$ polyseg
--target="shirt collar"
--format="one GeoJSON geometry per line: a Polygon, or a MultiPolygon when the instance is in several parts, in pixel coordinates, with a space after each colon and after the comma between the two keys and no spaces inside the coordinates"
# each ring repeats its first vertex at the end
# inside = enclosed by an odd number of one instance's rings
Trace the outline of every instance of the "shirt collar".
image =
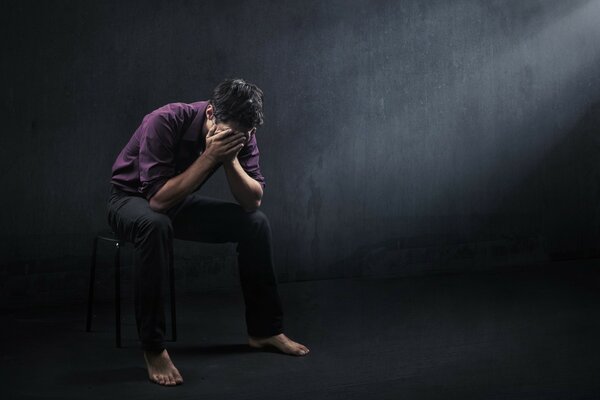
{"type": "Polygon", "coordinates": [[[197,110],[197,112],[194,118],[184,134],[183,133],[182,139],[190,141],[199,141],[202,132],[202,128],[205,118],[205,111],[209,101],[198,101],[200,102],[191,103],[192,107],[197,110]]]}

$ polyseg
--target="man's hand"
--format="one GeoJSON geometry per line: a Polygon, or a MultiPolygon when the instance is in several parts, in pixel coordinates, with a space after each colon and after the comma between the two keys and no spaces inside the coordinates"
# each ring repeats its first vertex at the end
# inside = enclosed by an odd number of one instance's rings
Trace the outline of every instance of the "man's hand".
{"type": "Polygon", "coordinates": [[[206,137],[205,156],[209,157],[218,163],[230,162],[235,158],[246,142],[247,139],[245,134],[241,132],[235,132],[231,129],[226,129],[218,132],[215,125],[213,125],[208,132],[206,137]]]}

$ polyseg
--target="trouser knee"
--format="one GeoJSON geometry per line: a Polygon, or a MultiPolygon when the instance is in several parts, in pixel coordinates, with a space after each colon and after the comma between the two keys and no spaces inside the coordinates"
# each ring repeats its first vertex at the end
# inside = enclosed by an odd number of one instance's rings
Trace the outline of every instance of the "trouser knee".
{"type": "Polygon", "coordinates": [[[136,245],[161,243],[162,242],[172,240],[173,236],[173,229],[172,222],[168,216],[160,213],[152,213],[141,218],[137,225],[136,245]]]}
{"type": "Polygon", "coordinates": [[[265,213],[260,210],[256,210],[254,211],[245,213],[243,218],[244,230],[247,234],[251,236],[259,234],[265,234],[270,235],[271,229],[269,220],[265,213]]]}

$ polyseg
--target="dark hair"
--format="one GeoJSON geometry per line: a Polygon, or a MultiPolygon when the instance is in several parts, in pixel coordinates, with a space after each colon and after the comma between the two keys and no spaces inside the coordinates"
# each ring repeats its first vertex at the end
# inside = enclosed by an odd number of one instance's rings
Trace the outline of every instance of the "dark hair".
{"type": "Polygon", "coordinates": [[[221,82],[214,90],[210,100],[216,120],[224,122],[233,121],[238,123],[244,128],[251,129],[259,126],[263,124],[263,91],[255,85],[238,78],[239,79],[227,79],[221,82]]]}

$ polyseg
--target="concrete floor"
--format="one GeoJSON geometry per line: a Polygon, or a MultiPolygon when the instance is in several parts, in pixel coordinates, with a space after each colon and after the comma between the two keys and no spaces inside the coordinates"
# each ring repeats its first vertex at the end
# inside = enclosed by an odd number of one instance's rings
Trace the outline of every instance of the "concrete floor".
{"type": "Polygon", "coordinates": [[[92,333],[85,333],[85,303],[59,308],[14,310],[1,313],[2,369],[0,375],[1,399],[150,399],[154,398],[203,399],[572,399],[600,399],[600,343],[600,260],[493,272],[419,276],[396,279],[347,279],[303,282],[279,285],[285,312],[285,334],[311,348],[309,356],[297,357],[251,349],[246,344],[243,302],[240,290],[218,291],[177,298],[179,340],[167,346],[185,381],[184,385],[164,388],[148,381],[137,339],[131,302],[124,302],[124,348],[115,348],[112,304],[98,304],[92,333]]]}

